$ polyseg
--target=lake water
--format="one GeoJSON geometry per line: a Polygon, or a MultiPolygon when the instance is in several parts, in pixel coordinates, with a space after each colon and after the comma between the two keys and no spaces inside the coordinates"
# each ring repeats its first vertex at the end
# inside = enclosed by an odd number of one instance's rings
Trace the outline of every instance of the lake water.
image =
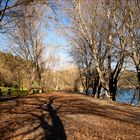
{"type": "MultiPolygon", "coordinates": [[[[125,89],[118,89],[116,97],[116,101],[118,102],[129,103],[130,105],[131,101],[133,102],[131,103],[133,104],[136,105],[138,104],[139,95],[139,91],[137,88],[137,90],[133,88],[127,88],[125,89]],[[133,97],[135,93],[135,98],[134,99],[133,98],[133,97]],[[132,98],[133,100],[133,101],[132,100],[132,98]]],[[[101,94],[104,95],[105,95],[105,91],[106,90],[102,89],[101,94]]],[[[92,90],[90,88],[88,91],[88,94],[92,94],[92,90]]],[[[85,94],[86,92],[84,89],[83,93],[85,94]]]]}
{"type": "Polygon", "coordinates": [[[139,95],[139,91],[137,88],[137,90],[132,88],[130,89],[118,89],[116,99],[117,102],[131,103],[131,100],[132,102],[134,105],[136,105],[138,104],[139,95]],[[135,97],[134,99],[133,102],[132,99],[133,99],[133,95],[135,94],[135,97]]]}

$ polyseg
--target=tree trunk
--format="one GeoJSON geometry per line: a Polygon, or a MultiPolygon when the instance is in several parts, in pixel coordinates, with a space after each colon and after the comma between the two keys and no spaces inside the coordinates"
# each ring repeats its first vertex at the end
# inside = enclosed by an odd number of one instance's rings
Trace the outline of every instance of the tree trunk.
{"type": "Polygon", "coordinates": [[[112,97],[112,101],[116,101],[116,97],[117,85],[117,80],[112,77],[114,76],[111,76],[109,80],[109,90],[112,97]]]}
{"type": "Polygon", "coordinates": [[[89,88],[88,79],[86,78],[85,88],[85,92],[87,93],[84,94],[88,95],[89,93],[88,92],[89,88]]]}
{"type": "Polygon", "coordinates": [[[95,97],[96,91],[97,93],[97,89],[99,82],[99,77],[97,77],[97,79],[96,77],[93,85],[93,89],[92,93],[95,97]]]}
{"type": "Polygon", "coordinates": [[[39,93],[43,93],[43,89],[42,82],[42,77],[39,77],[39,93]]]}
{"type": "Polygon", "coordinates": [[[117,86],[114,82],[112,89],[112,101],[116,101],[116,92],[117,86]]]}
{"type": "Polygon", "coordinates": [[[97,98],[100,98],[101,88],[102,90],[102,84],[100,84],[102,83],[98,84],[98,87],[97,98]]]}
{"type": "MultiPolygon", "coordinates": [[[[130,103],[132,104],[136,97],[136,91],[135,91],[132,98],[130,103]]],[[[137,90],[137,89],[136,88],[136,90],[137,90]]]]}
{"type": "Polygon", "coordinates": [[[140,101],[140,68],[137,68],[137,72],[138,84],[139,88],[138,86],[139,93],[139,97],[138,101],[140,101]]]}
{"type": "Polygon", "coordinates": [[[73,92],[77,92],[78,90],[78,83],[79,79],[77,79],[74,81],[73,92]]]}

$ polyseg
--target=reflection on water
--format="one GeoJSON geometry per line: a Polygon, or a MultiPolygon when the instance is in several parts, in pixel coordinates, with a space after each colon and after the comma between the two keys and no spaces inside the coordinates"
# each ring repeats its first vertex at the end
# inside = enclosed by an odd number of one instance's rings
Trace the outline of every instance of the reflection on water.
{"type": "Polygon", "coordinates": [[[130,89],[119,89],[117,92],[116,101],[121,102],[127,103],[131,103],[131,100],[133,104],[136,105],[138,104],[139,94],[139,90],[137,89],[132,88],[130,89]]]}

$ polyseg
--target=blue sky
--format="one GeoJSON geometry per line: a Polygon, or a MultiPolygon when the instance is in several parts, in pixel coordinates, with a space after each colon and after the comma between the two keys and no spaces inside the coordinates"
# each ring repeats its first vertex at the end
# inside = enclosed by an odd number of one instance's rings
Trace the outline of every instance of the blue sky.
{"type": "MultiPolygon", "coordinates": [[[[69,66],[69,61],[72,61],[72,58],[70,56],[70,46],[68,42],[69,42],[67,38],[63,35],[60,34],[58,30],[60,30],[59,26],[58,26],[55,24],[51,22],[50,22],[48,27],[44,28],[43,29],[45,34],[43,38],[44,45],[46,46],[45,57],[47,57],[49,55],[55,55],[55,56],[60,58],[64,60],[65,60],[66,63],[67,61],[69,66]]],[[[5,34],[0,34],[0,51],[6,51],[7,53],[8,49],[7,47],[8,45],[8,39],[3,35],[5,34]]],[[[69,24],[69,20],[65,19],[63,20],[64,24],[69,24]]]]}
{"type": "Polygon", "coordinates": [[[65,59],[68,59],[69,61],[69,56],[70,46],[67,39],[65,37],[58,34],[57,34],[55,30],[48,30],[47,33],[46,37],[44,38],[44,42],[47,47],[46,47],[48,51],[53,51],[51,52],[55,53],[55,55],[59,56],[65,59]]]}
{"type": "Polygon", "coordinates": [[[5,35],[0,34],[0,51],[6,51],[8,49],[6,47],[8,43],[5,37],[3,36],[5,35]]]}
{"type": "MultiPolygon", "coordinates": [[[[58,34],[57,34],[55,30],[53,30],[49,29],[47,32],[47,34],[45,36],[43,41],[46,47],[46,51],[49,51],[55,53],[57,55],[66,59],[69,57],[69,53],[70,47],[68,43],[68,41],[65,37],[58,34]]],[[[1,33],[0,36],[0,50],[2,51],[6,51],[8,50],[7,45],[8,45],[8,41],[1,33]]]]}
{"type": "MultiPolygon", "coordinates": [[[[49,16],[54,17],[55,17],[55,12],[57,12],[59,16],[56,17],[60,20],[60,22],[67,26],[71,24],[70,18],[65,14],[61,12],[63,11],[58,11],[57,7],[56,6],[54,2],[50,0],[50,5],[52,9],[48,11],[48,9],[46,9],[45,17],[47,22],[47,25],[43,27],[43,34],[45,33],[44,37],[43,38],[44,45],[46,46],[46,50],[45,52],[46,58],[49,55],[56,55],[56,56],[61,58],[65,60],[66,61],[72,61],[72,58],[70,56],[70,48],[69,41],[66,37],[65,35],[61,34],[59,24],[58,26],[55,22],[48,18],[49,16]]],[[[3,51],[7,50],[8,41],[1,33],[0,35],[0,50],[3,51]]]]}
{"type": "MultiPolygon", "coordinates": [[[[48,23],[46,28],[45,29],[46,33],[46,37],[44,38],[44,42],[47,47],[47,51],[50,51],[56,55],[67,61],[71,61],[70,52],[69,54],[70,50],[70,46],[68,38],[63,34],[61,30],[59,25],[53,20],[48,20],[48,23]]],[[[60,18],[62,23],[65,25],[69,25],[70,24],[70,20],[62,14],[61,15],[59,18],[60,18]]]]}

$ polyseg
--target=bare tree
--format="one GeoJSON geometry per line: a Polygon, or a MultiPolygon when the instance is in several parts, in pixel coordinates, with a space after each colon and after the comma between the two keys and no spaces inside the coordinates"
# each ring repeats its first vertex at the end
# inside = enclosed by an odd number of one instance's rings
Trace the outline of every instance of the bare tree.
{"type": "MultiPolygon", "coordinates": [[[[43,45],[42,40],[42,36],[40,31],[41,29],[41,24],[39,20],[40,20],[39,18],[35,20],[36,19],[26,19],[25,16],[22,16],[20,22],[16,26],[12,33],[11,31],[7,32],[9,39],[11,40],[10,45],[11,48],[14,53],[22,58],[26,61],[26,65],[25,67],[27,70],[29,74],[29,76],[32,85],[33,81],[37,80],[38,83],[40,88],[41,88],[42,80],[42,74],[44,70],[45,66],[45,61],[43,57],[44,46],[43,45]]],[[[26,13],[28,14],[33,11],[32,10],[30,7],[28,10],[28,7],[25,7],[21,9],[21,12],[26,15],[26,13]]]]}
{"type": "Polygon", "coordinates": [[[135,0],[137,1],[124,1],[122,7],[123,12],[124,10],[125,21],[124,23],[126,28],[128,32],[128,36],[129,42],[128,40],[129,45],[127,49],[127,51],[132,59],[134,63],[136,69],[138,82],[139,86],[138,88],[139,90],[139,101],[140,99],[140,5],[139,1],[135,0]]]}
{"type": "Polygon", "coordinates": [[[121,3],[114,1],[105,1],[105,3],[103,7],[104,10],[107,14],[101,17],[104,19],[105,29],[104,27],[101,33],[104,38],[102,36],[102,40],[104,44],[107,51],[106,52],[106,61],[105,61],[107,65],[106,69],[106,75],[108,80],[109,86],[109,91],[112,97],[113,102],[114,101],[117,99],[115,99],[117,88],[117,84],[120,77],[123,66],[126,53],[125,50],[127,46],[127,37],[126,33],[127,31],[124,24],[124,13],[121,11],[120,6],[121,3]],[[118,15],[119,13],[119,17],[118,15]]]}
{"type": "MultiPolygon", "coordinates": [[[[100,8],[96,8],[98,7],[98,2],[96,1],[95,0],[93,4],[92,1],[82,1],[78,0],[80,1],[74,1],[72,2],[72,6],[70,6],[70,9],[66,10],[69,15],[72,19],[72,27],[67,27],[69,28],[64,27],[61,23],[61,26],[65,32],[68,37],[76,48],[82,53],[80,54],[84,54],[84,53],[79,44],[78,39],[77,40],[74,38],[78,38],[78,37],[84,41],[87,44],[88,48],[90,51],[93,59],[89,61],[91,61],[92,65],[94,65],[98,74],[100,81],[100,83],[105,90],[109,92],[109,87],[104,76],[104,69],[103,65],[102,65],[105,57],[103,54],[106,51],[103,51],[102,56],[104,56],[103,60],[101,63],[99,56],[99,51],[100,49],[98,48],[100,45],[101,40],[98,38],[99,36],[97,29],[98,30],[100,26],[97,25],[97,21],[99,21],[99,18],[97,13],[99,12],[100,8]],[[71,34],[72,30],[75,34],[74,36],[71,34]],[[67,30],[70,29],[71,31],[67,30]]],[[[84,56],[88,59],[90,58],[86,55],[84,56]]],[[[107,96],[109,95],[107,94],[106,94],[107,96]]]]}
{"type": "MultiPolygon", "coordinates": [[[[35,5],[41,1],[33,0],[12,0],[12,2],[9,0],[1,0],[0,3],[0,32],[3,33],[7,31],[8,31],[9,28],[14,27],[15,27],[17,23],[20,19],[20,17],[22,17],[26,15],[24,15],[20,12],[20,10],[21,8],[27,6],[27,5],[33,7],[31,6],[35,5]],[[17,17],[17,21],[15,21],[15,17],[17,17]]],[[[27,17],[25,18],[30,18],[35,12],[35,9],[33,13],[29,15],[29,14],[25,16],[27,17]]]]}
{"type": "Polygon", "coordinates": [[[80,0],[76,1],[72,1],[71,6],[69,4],[69,7],[64,9],[72,19],[72,26],[64,27],[66,26],[61,24],[62,29],[64,30],[66,34],[73,44],[74,47],[78,49],[82,57],[84,54],[84,57],[88,60],[89,60],[92,65],[92,67],[95,67],[98,76],[97,80],[98,82],[98,86],[103,87],[107,92],[107,96],[111,94],[112,96],[112,100],[115,100],[115,98],[117,87],[117,83],[121,74],[121,73],[123,66],[125,55],[125,51],[127,44],[128,35],[127,34],[127,30],[124,23],[125,21],[125,16],[123,11],[121,11],[121,3],[116,1],[88,1],[90,0],[83,1],[80,0]],[[79,43],[79,40],[83,40],[80,42],[85,42],[92,57],[92,59],[90,59],[89,55],[84,52],[84,50],[79,43]],[[73,31],[74,35],[70,33],[73,31]]]}
{"type": "MultiPolygon", "coordinates": [[[[92,62],[92,58],[93,59],[90,51],[85,42],[82,43],[82,41],[79,41],[79,45],[81,50],[82,50],[82,54],[79,50],[80,49],[74,48],[72,50],[72,56],[76,65],[78,68],[79,73],[80,77],[80,80],[83,87],[85,91],[86,95],[88,95],[89,91],[89,89],[93,89],[93,81],[95,80],[93,75],[94,69],[92,62]],[[87,56],[89,57],[86,57],[87,56]]],[[[95,95],[95,92],[94,93],[95,95]]]]}

